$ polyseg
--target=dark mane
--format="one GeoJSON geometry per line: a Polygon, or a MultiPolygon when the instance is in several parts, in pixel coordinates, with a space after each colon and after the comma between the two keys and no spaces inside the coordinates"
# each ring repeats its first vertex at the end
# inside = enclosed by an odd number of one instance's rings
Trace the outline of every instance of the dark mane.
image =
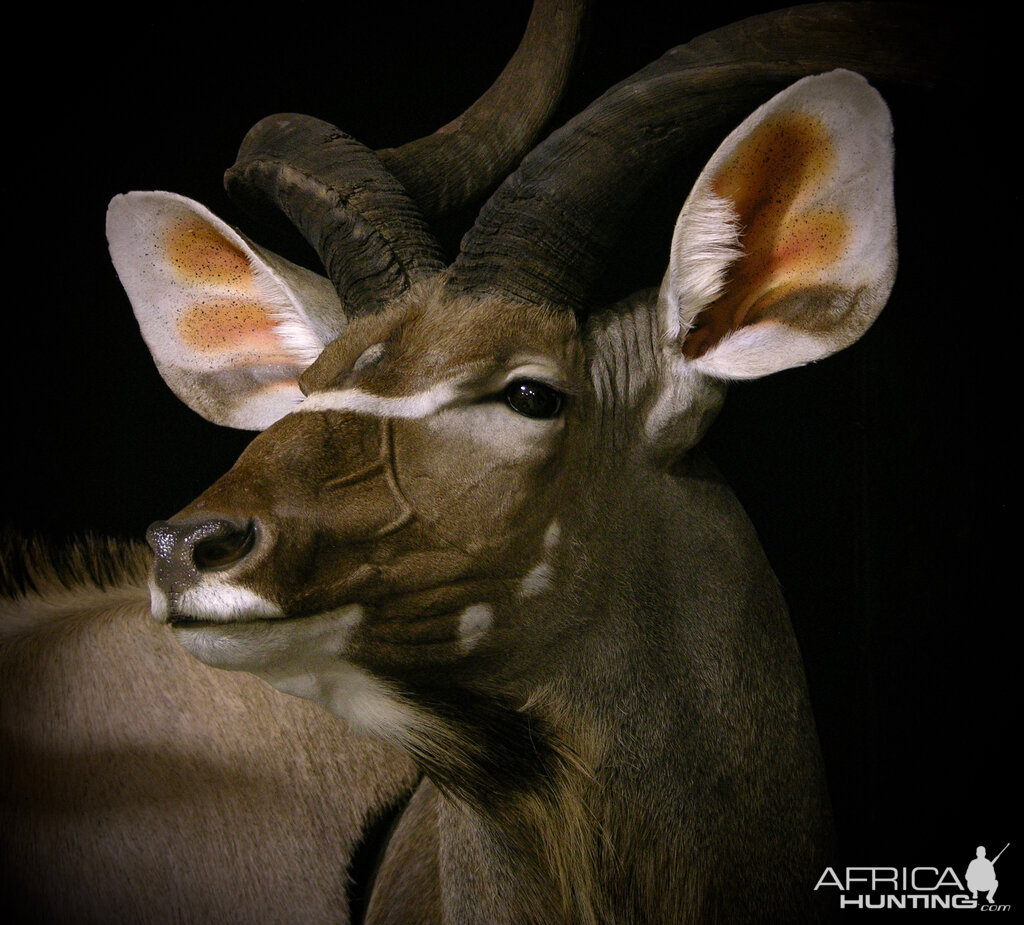
{"type": "Polygon", "coordinates": [[[90,535],[68,540],[62,546],[34,537],[27,537],[11,531],[0,532],[0,595],[11,600],[55,590],[69,591],[86,588],[103,591],[116,587],[145,584],[151,560],[149,549],[141,544],[120,539],[90,535]]]}

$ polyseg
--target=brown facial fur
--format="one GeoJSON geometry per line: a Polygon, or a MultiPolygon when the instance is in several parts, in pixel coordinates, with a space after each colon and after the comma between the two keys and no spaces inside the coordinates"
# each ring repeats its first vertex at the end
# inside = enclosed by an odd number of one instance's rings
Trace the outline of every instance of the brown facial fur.
{"type": "Polygon", "coordinates": [[[575,319],[569,314],[526,304],[512,305],[499,299],[451,295],[444,290],[441,279],[416,286],[402,302],[383,313],[353,322],[301,377],[307,393],[355,385],[373,394],[388,397],[414,394],[459,375],[475,375],[479,381],[525,357],[546,357],[553,369],[563,370],[565,388],[580,380],[582,372],[575,319]],[[379,360],[353,375],[352,367],[367,348],[382,343],[384,350],[379,360]]]}
{"type": "MultiPolygon", "coordinates": [[[[258,521],[267,540],[263,550],[238,578],[240,583],[280,605],[286,616],[304,616],[358,603],[367,614],[351,640],[350,659],[385,675],[460,658],[459,616],[470,606],[485,605],[499,624],[526,573],[538,563],[559,495],[563,419],[539,422],[518,417],[504,402],[500,392],[517,367],[538,368],[566,389],[582,390],[583,360],[573,318],[535,307],[499,305],[490,300],[451,299],[436,285],[425,287],[383,315],[354,322],[303,376],[303,388],[311,397],[348,389],[386,398],[414,395],[453,381],[457,397],[452,406],[422,417],[381,419],[370,414],[341,410],[291,413],[254,440],[231,471],[178,517],[223,515],[258,521]],[[374,362],[358,366],[367,348],[374,348],[374,362]]],[[[570,398],[564,414],[574,413],[570,398]]]]}

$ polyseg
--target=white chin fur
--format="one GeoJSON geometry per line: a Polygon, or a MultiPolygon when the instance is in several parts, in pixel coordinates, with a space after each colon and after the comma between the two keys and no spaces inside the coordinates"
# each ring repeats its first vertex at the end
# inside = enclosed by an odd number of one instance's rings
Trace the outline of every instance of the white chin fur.
{"type": "Polygon", "coordinates": [[[281,692],[313,701],[361,732],[383,738],[400,746],[415,742],[426,722],[415,709],[385,683],[364,670],[345,661],[344,655],[349,639],[365,614],[360,605],[350,605],[331,612],[303,618],[270,619],[191,627],[175,626],[175,635],[182,646],[203,662],[219,669],[247,671],[263,679],[281,692]]]}
{"type": "Polygon", "coordinates": [[[201,584],[182,593],[175,601],[175,609],[199,619],[216,622],[234,622],[239,620],[280,618],[284,615],[279,605],[242,586],[222,581],[206,579],[201,584]]]}
{"type": "Polygon", "coordinates": [[[354,604],[326,613],[307,617],[256,619],[195,627],[186,625],[175,626],[175,635],[181,645],[198,659],[215,668],[250,671],[278,687],[289,678],[305,674],[315,674],[336,664],[344,650],[353,630],[363,618],[363,608],[354,604]]]}

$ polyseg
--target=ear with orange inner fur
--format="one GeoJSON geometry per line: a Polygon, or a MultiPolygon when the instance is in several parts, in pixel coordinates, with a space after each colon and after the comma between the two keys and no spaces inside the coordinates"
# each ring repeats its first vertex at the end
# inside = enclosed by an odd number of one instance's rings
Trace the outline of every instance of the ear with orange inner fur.
{"type": "Polygon", "coordinates": [[[895,276],[896,254],[892,167],[892,128],[888,110],[878,93],[859,75],[842,70],[801,80],[762,106],[725,140],[699,178],[676,223],[669,267],[658,299],[662,327],[688,366],[719,379],[750,378],[816,360],[849,345],[864,333],[885,304],[895,276]]]}
{"type": "Polygon", "coordinates": [[[133,307],[144,338],[165,381],[187,405],[215,424],[260,431],[288,412],[303,397],[296,380],[345,325],[345,312],[329,280],[257,247],[197,202],[167,192],[135,192],[113,198],[107,213],[107,234],[112,260],[133,307]]]}

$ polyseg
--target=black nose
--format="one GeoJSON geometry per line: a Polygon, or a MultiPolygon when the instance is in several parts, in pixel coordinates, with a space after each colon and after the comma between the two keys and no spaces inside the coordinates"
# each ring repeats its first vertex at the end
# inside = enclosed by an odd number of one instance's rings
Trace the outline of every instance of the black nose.
{"type": "Polygon", "coordinates": [[[155,522],[147,531],[147,540],[156,555],[158,570],[164,573],[166,580],[173,582],[196,577],[197,573],[227,569],[244,559],[254,548],[257,537],[255,524],[251,521],[241,523],[225,518],[209,518],[211,519],[155,522]]]}

